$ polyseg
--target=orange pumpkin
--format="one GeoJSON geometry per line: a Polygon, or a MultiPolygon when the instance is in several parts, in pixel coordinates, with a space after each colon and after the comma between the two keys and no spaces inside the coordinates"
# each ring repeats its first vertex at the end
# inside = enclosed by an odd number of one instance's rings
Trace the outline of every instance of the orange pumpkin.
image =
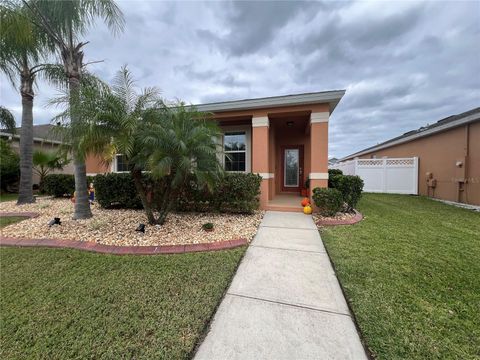
{"type": "Polygon", "coordinates": [[[310,215],[311,213],[312,215],[312,207],[309,205],[308,205],[304,207],[303,210],[304,214],[310,215]]]}
{"type": "Polygon", "coordinates": [[[309,198],[306,197],[302,199],[301,203],[302,207],[304,207],[310,204],[310,202],[309,198]]]}

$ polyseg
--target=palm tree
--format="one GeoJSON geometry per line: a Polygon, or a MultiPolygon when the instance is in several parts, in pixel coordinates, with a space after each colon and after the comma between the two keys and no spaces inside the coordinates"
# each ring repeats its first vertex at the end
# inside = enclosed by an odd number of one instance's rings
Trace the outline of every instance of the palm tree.
{"type": "Polygon", "coordinates": [[[16,124],[15,119],[12,113],[6,108],[2,106],[0,106],[0,125],[2,129],[7,129],[10,133],[14,134],[16,130],[16,124]]]}
{"type": "MultiPolygon", "coordinates": [[[[95,22],[97,18],[103,19],[109,28],[115,33],[123,29],[124,23],[123,14],[113,0],[64,0],[60,1],[42,0],[21,0],[30,11],[36,25],[47,34],[49,38],[55,45],[60,55],[64,67],[65,77],[68,86],[71,105],[78,101],[81,83],[82,71],[85,65],[83,47],[89,42],[83,42],[79,40],[95,22]]],[[[84,219],[92,216],[88,199],[85,159],[82,154],[73,149],[76,199],[73,219],[84,219]]],[[[70,111],[71,121],[74,125],[82,120],[77,112],[70,111]]]]}
{"type": "MultiPolygon", "coordinates": [[[[111,86],[93,82],[82,87],[78,104],[73,106],[74,111],[78,111],[83,120],[80,126],[70,127],[69,138],[78,140],[77,150],[85,153],[92,152],[102,155],[105,162],[110,163],[116,154],[122,154],[127,162],[138,193],[150,224],[163,224],[176,199],[192,178],[201,187],[205,186],[212,189],[216,181],[222,173],[222,167],[216,155],[216,140],[220,132],[216,124],[209,120],[209,114],[201,113],[192,107],[187,107],[180,103],[173,106],[167,106],[160,100],[157,88],[146,88],[140,94],[136,91],[135,84],[128,70],[125,66],[118,73],[111,86]]],[[[58,119],[68,119],[68,110],[59,115],[58,119]]]]}
{"type": "MultiPolygon", "coordinates": [[[[25,7],[14,4],[0,5],[0,46],[0,67],[15,88],[19,87],[22,100],[22,118],[20,140],[20,176],[18,204],[32,203],[36,200],[33,195],[32,178],[33,134],[33,109],[34,93],[33,86],[38,72],[42,71],[45,65],[39,63],[41,59],[47,57],[51,49],[47,45],[45,40],[40,32],[36,31],[28,16],[25,7]]],[[[2,118],[11,123],[13,118],[3,116],[9,114],[2,110],[2,118]]]]}
{"type": "Polygon", "coordinates": [[[69,163],[69,159],[65,155],[58,152],[44,151],[40,150],[36,150],[33,154],[33,159],[34,171],[39,177],[39,186],[41,193],[43,190],[43,185],[45,177],[54,170],[61,170],[69,163]]]}

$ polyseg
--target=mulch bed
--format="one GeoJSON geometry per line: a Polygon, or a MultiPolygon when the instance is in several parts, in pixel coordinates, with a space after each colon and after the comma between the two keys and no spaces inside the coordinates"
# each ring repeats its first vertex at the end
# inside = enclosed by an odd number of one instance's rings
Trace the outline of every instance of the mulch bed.
{"type": "Polygon", "coordinates": [[[363,215],[355,209],[353,213],[339,213],[332,217],[325,217],[318,214],[314,214],[314,220],[317,226],[321,227],[324,226],[348,225],[352,225],[359,222],[363,219],[363,215]]]}
{"type": "Polygon", "coordinates": [[[195,213],[172,213],[168,215],[166,223],[161,226],[149,226],[143,210],[105,210],[96,205],[92,206],[93,217],[85,220],[72,220],[73,204],[69,199],[38,198],[36,203],[18,206],[13,201],[0,203],[0,216],[26,216],[31,218],[26,220],[6,226],[2,230],[2,237],[7,238],[36,239],[49,239],[88,242],[105,246],[122,247],[149,247],[180,246],[174,252],[185,252],[180,247],[190,245],[199,245],[191,249],[210,249],[231,247],[232,243],[236,244],[241,240],[242,244],[251,241],[255,235],[264,213],[258,210],[253,214],[195,213]],[[214,223],[214,231],[208,233],[202,229],[204,223],[214,223]],[[61,225],[48,226],[48,222],[54,217],[61,217],[61,225]],[[140,223],[146,224],[145,233],[134,231],[140,223]],[[205,244],[213,244],[206,247],[205,244]]]}

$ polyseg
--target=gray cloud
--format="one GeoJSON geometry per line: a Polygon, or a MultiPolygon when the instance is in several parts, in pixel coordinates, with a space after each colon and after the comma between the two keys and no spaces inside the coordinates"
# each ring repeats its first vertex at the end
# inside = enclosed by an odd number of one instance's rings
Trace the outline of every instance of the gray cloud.
{"type": "MultiPolygon", "coordinates": [[[[114,38],[101,23],[85,36],[91,42],[85,47],[86,60],[105,60],[89,69],[108,82],[123,64],[127,64],[138,81],[138,86],[158,86],[166,99],[178,98],[193,103],[209,102],[345,88],[347,93],[332,115],[330,125],[330,155],[340,157],[450,115],[478,106],[480,95],[480,16],[478,2],[194,2],[120,1],[119,5],[125,13],[127,25],[124,33],[114,38]]],[[[55,95],[55,89],[39,80],[34,111],[35,123],[48,123],[57,110],[43,107],[47,100],[55,95]]],[[[19,123],[21,111],[20,95],[1,77],[0,102],[13,110],[19,123]]]]}

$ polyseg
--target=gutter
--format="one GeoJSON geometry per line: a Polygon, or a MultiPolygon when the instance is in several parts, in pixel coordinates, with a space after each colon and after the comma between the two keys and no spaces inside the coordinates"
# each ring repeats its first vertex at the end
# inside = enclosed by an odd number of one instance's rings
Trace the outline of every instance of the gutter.
{"type": "MultiPolygon", "coordinates": [[[[33,139],[34,142],[47,143],[62,145],[65,144],[62,142],[57,140],[53,140],[35,137],[33,139]]],[[[10,138],[8,139],[15,138],[20,139],[20,135],[2,132],[0,132],[0,137],[5,137],[10,138]]]]}
{"type": "Polygon", "coordinates": [[[347,156],[339,160],[339,162],[344,161],[363,155],[368,154],[375,151],[380,150],[404,143],[435,134],[436,133],[444,131],[470,123],[475,121],[480,120],[480,113],[476,113],[449,123],[437,126],[402,138],[373,147],[365,149],[353,154],[347,156]]]}
{"type": "Polygon", "coordinates": [[[334,90],[336,91],[331,91],[293,95],[269,97],[254,99],[250,99],[212,103],[194,105],[199,111],[206,112],[216,112],[227,111],[244,110],[257,109],[281,106],[300,105],[305,105],[319,103],[330,103],[332,112],[341,99],[345,94],[345,90],[334,90]]]}

